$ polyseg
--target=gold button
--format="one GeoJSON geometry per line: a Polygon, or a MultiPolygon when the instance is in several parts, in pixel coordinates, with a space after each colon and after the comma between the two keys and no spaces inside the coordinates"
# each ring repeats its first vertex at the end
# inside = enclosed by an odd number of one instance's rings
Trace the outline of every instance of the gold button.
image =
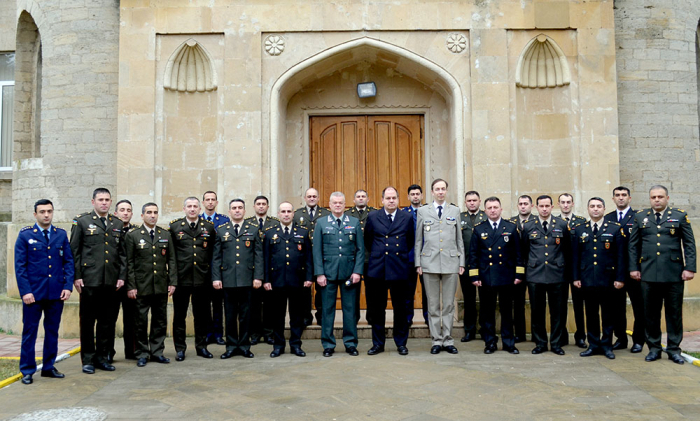
{"type": "Polygon", "coordinates": [[[491,251],[491,248],[488,248],[489,251],[491,251]]]}
{"type": "Polygon", "coordinates": [[[105,250],[105,253],[108,254],[108,250],[105,250]]]}
{"type": "Polygon", "coordinates": [[[388,252],[385,252],[386,255],[388,255],[388,252]]]}
{"type": "Polygon", "coordinates": [[[502,254],[499,254],[499,257],[502,257],[502,254]]]}
{"type": "Polygon", "coordinates": [[[236,241],[239,242],[241,240],[237,238],[236,241]]]}
{"type": "Polygon", "coordinates": [[[197,265],[197,262],[192,263],[195,265],[197,265]]]}
{"type": "Polygon", "coordinates": [[[440,239],[440,242],[443,242],[443,239],[440,239]]]}
{"type": "Polygon", "coordinates": [[[47,267],[51,268],[53,266],[50,265],[47,267]]]}
{"type": "Polygon", "coordinates": [[[597,265],[597,262],[594,262],[594,265],[597,265]]]}
{"type": "Polygon", "coordinates": [[[237,245],[236,248],[237,249],[239,249],[241,247],[237,245]]]}
{"type": "Polygon", "coordinates": [[[196,256],[196,253],[193,253],[193,256],[196,256]]]}
{"type": "Polygon", "coordinates": [[[487,256],[490,258],[492,258],[492,255],[487,256]]]}
{"type": "Polygon", "coordinates": [[[289,265],[291,263],[287,262],[286,261],[286,265],[289,265]]]}
{"type": "Polygon", "coordinates": [[[491,262],[488,264],[491,266],[494,264],[491,262]]]}
{"type": "Polygon", "coordinates": [[[289,240],[284,241],[287,243],[289,243],[289,240]]]}
{"type": "Polygon", "coordinates": [[[441,233],[444,231],[440,230],[438,231],[441,233]]]}
{"type": "Polygon", "coordinates": [[[597,242],[597,239],[592,240],[595,242],[597,242]]]}
{"type": "Polygon", "coordinates": [[[194,246],[192,247],[196,249],[196,245],[192,245],[194,246]]]}
{"type": "Polygon", "coordinates": [[[108,233],[105,233],[105,236],[108,236],[108,233]]]}
{"type": "Polygon", "coordinates": [[[593,256],[594,258],[597,257],[597,254],[594,254],[593,256]]]}
{"type": "Polygon", "coordinates": [[[238,253],[236,253],[236,257],[240,257],[240,254],[238,253]]]}
{"type": "Polygon", "coordinates": [[[387,238],[388,238],[388,234],[387,236],[384,237],[387,238]]]}
{"type": "Polygon", "coordinates": [[[153,262],[154,267],[156,264],[156,262],[153,262]]]}
{"type": "Polygon", "coordinates": [[[154,249],[157,247],[153,246],[151,247],[154,249]]]}
{"type": "Polygon", "coordinates": [[[107,260],[104,261],[107,263],[109,263],[109,261],[107,260]]]}
{"type": "Polygon", "coordinates": [[[397,255],[399,255],[398,251],[396,254],[397,255]]]}
{"type": "Polygon", "coordinates": [[[47,276],[52,277],[52,275],[50,274],[47,276]]]}
{"type": "Polygon", "coordinates": [[[289,247],[286,247],[287,252],[289,249],[289,247]]]}
{"type": "Polygon", "coordinates": [[[657,237],[660,237],[660,234],[657,234],[657,237]]]}
{"type": "Polygon", "coordinates": [[[105,242],[106,245],[108,245],[108,242],[105,242]]]}
{"type": "Polygon", "coordinates": [[[46,248],[50,250],[52,248],[50,246],[46,248]]]}
{"type": "Polygon", "coordinates": [[[549,237],[545,236],[544,239],[547,239],[549,237]]]}
{"type": "Polygon", "coordinates": [[[548,256],[548,253],[545,253],[545,256],[548,256]]]}
{"type": "Polygon", "coordinates": [[[443,251],[443,249],[440,249],[440,251],[443,251]]]}
{"type": "Polygon", "coordinates": [[[502,265],[502,262],[500,262],[498,263],[502,265]]]}
{"type": "Polygon", "coordinates": [[[660,246],[660,243],[657,243],[657,246],[660,246]]]}
{"type": "Polygon", "coordinates": [[[544,244],[546,245],[543,247],[548,248],[548,245],[544,244]]]}
{"type": "Polygon", "coordinates": [[[660,255],[660,252],[657,252],[657,255],[660,255]]]}
{"type": "Polygon", "coordinates": [[[396,244],[396,247],[399,247],[399,244],[396,244]]]}
{"type": "Polygon", "coordinates": [[[239,264],[239,261],[236,261],[236,264],[239,264]]]}
{"type": "Polygon", "coordinates": [[[156,254],[153,254],[153,257],[156,257],[156,254]]]}
{"type": "Polygon", "coordinates": [[[48,258],[51,259],[51,256],[49,254],[48,258]]]}
{"type": "Polygon", "coordinates": [[[384,245],[387,247],[389,247],[389,245],[387,244],[384,245]]]}
{"type": "Polygon", "coordinates": [[[286,257],[289,258],[289,255],[287,253],[286,257]]]}
{"type": "Polygon", "coordinates": [[[547,260],[546,262],[545,260],[545,264],[548,264],[547,260]]]}
{"type": "Polygon", "coordinates": [[[154,273],[157,273],[156,269],[155,271],[154,269],[154,273]]]}
{"type": "Polygon", "coordinates": [[[657,229],[660,229],[661,227],[662,226],[657,226],[657,229]]]}

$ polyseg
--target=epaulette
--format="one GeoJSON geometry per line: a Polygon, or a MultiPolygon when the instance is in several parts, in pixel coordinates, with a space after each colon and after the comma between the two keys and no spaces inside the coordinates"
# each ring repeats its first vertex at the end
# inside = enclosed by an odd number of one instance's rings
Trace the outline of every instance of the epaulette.
{"type": "Polygon", "coordinates": [[[298,225],[294,228],[302,230],[307,230],[307,231],[310,229],[305,226],[302,226],[298,225]]]}
{"type": "Polygon", "coordinates": [[[255,216],[250,216],[245,218],[244,219],[244,220],[255,219],[255,216]]]}
{"type": "Polygon", "coordinates": [[[488,221],[486,220],[482,220],[480,221],[475,225],[473,226],[475,227],[480,225],[488,221]]]}
{"type": "Polygon", "coordinates": [[[22,228],[21,228],[19,232],[22,232],[27,230],[31,230],[32,228],[32,226],[26,226],[22,228]]]}
{"type": "Polygon", "coordinates": [[[253,221],[251,221],[247,223],[251,226],[258,227],[259,225],[256,220],[255,222],[253,221]]]}
{"type": "Polygon", "coordinates": [[[280,219],[274,216],[268,216],[269,219],[280,221],[278,220],[280,219]]]}
{"type": "Polygon", "coordinates": [[[429,205],[426,203],[422,205],[420,206],[422,207],[429,205]]]}
{"type": "Polygon", "coordinates": [[[267,231],[271,229],[277,228],[276,224],[275,226],[270,226],[266,228],[265,227],[265,231],[267,231]]]}
{"type": "Polygon", "coordinates": [[[91,212],[87,212],[79,214],[75,217],[76,220],[80,218],[85,216],[90,215],[91,212]]]}
{"type": "Polygon", "coordinates": [[[573,229],[585,223],[586,223],[585,218],[582,222],[576,223],[574,224],[576,225],[571,226],[570,229],[573,229]]]}
{"type": "Polygon", "coordinates": [[[214,224],[213,222],[206,219],[201,219],[204,220],[202,221],[211,225],[215,225],[214,224]]]}
{"type": "Polygon", "coordinates": [[[62,228],[58,227],[53,227],[56,229],[54,230],[62,231],[66,232],[66,230],[62,228]]]}
{"type": "Polygon", "coordinates": [[[526,224],[537,221],[537,218],[531,218],[533,219],[529,219],[524,222],[524,224],[526,224]]]}
{"type": "Polygon", "coordinates": [[[180,217],[182,218],[177,218],[173,220],[171,220],[169,224],[172,224],[181,220],[185,218],[180,217]]]}
{"type": "Polygon", "coordinates": [[[608,224],[621,227],[621,224],[615,221],[607,221],[609,222],[605,222],[608,224]]]}

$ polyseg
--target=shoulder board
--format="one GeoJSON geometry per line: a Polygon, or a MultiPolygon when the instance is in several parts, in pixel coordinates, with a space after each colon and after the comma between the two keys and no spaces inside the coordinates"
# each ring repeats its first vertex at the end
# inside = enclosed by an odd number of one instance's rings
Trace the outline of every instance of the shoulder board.
{"type": "Polygon", "coordinates": [[[422,205],[420,206],[422,207],[429,205],[427,203],[422,205]]]}
{"type": "Polygon", "coordinates": [[[79,214],[74,218],[77,219],[91,214],[91,212],[86,212],[84,213],[79,214]]]}
{"type": "Polygon", "coordinates": [[[32,228],[32,226],[26,226],[22,228],[21,228],[19,232],[22,232],[27,230],[31,230],[32,228]]]}
{"type": "Polygon", "coordinates": [[[515,222],[509,219],[503,219],[503,221],[512,225],[518,225],[515,222]]]}
{"type": "Polygon", "coordinates": [[[449,205],[454,206],[456,207],[457,206],[453,203],[449,203],[449,205]]]}
{"type": "Polygon", "coordinates": [[[279,221],[279,219],[277,217],[273,216],[268,216],[268,218],[274,220],[279,221]]]}
{"type": "Polygon", "coordinates": [[[473,226],[475,227],[483,224],[487,222],[487,220],[482,220],[480,221],[476,224],[473,226]]]}
{"type": "Polygon", "coordinates": [[[177,218],[172,220],[171,219],[170,224],[172,224],[179,221],[183,219],[184,218],[177,218]]]}
{"type": "Polygon", "coordinates": [[[54,227],[57,231],[61,231],[66,232],[66,230],[62,228],[58,227],[54,227]]]}
{"type": "Polygon", "coordinates": [[[622,225],[615,221],[609,221],[605,223],[607,223],[607,224],[620,227],[622,225]]]}
{"type": "Polygon", "coordinates": [[[246,222],[251,226],[257,227],[260,225],[256,222],[258,221],[248,221],[250,222],[246,222]]]}
{"type": "Polygon", "coordinates": [[[523,226],[527,224],[534,223],[537,221],[537,218],[534,218],[526,220],[523,224],[523,226]]]}
{"type": "Polygon", "coordinates": [[[255,219],[255,216],[250,216],[248,217],[247,217],[243,220],[248,220],[255,219]]]}
{"type": "Polygon", "coordinates": [[[265,231],[267,231],[271,229],[275,229],[278,227],[276,226],[270,226],[266,228],[265,227],[265,231]]]}
{"type": "Polygon", "coordinates": [[[310,229],[305,226],[296,226],[296,229],[300,230],[304,230],[308,231],[310,229]]]}
{"type": "Polygon", "coordinates": [[[203,222],[205,222],[205,223],[210,225],[214,225],[214,223],[208,220],[204,219],[203,218],[203,222]]]}
{"type": "Polygon", "coordinates": [[[578,219],[577,220],[573,220],[574,224],[572,228],[578,227],[578,226],[583,224],[586,223],[585,219],[582,220],[578,219]]]}

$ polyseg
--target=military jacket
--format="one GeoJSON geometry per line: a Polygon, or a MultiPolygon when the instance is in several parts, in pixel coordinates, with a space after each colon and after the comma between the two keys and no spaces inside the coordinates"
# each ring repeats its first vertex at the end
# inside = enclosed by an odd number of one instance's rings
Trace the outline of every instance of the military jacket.
{"type": "Polygon", "coordinates": [[[632,229],[634,225],[634,215],[638,212],[631,208],[630,208],[625,215],[622,221],[618,221],[618,211],[616,210],[609,213],[605,215],[604,220],[608,222],[618,222],[621,226],[624,231],[625,236],[625,241],[627,242],[631,233],[632,229]]]}
{"type": "Polygon", "coordinates": [[[325,275],[327,280],[343,282],[350,278],[353,273],[362,275],[364,268],[365,253],[363,232],[357,219],[346,215],[341,216],[341,227],[336,222],[336,218],[332,214],[316,220],[315,231],[313,238],[313,252],[314,276],[325,275]]]}
{"type": "MultiPolygon", "coordinates": [[[[474,227],[478,224],[488,219],[486,215],[482,210],[478,210],[476,214],[474,225],[471,224],[470,216],[468,211],[462,212],[460,215],[460,223],[465,253],[469,253],[470,248],[470,244],[472,237],[474,227]]],[[[465,262],[469,268],[469,259],[467,258],[465,262]]]]}
{"type": "Polygon", "coordinates": [[[390,222],[384,209],[380,209],[369,216],[366,227],[363,233],[365,243],[367,268],[366,277],[376,278],[388,281],[401,281],[408,280],[411,275],[415,277],[415,271],[408,258],[409,251],[413,250],[415,243],[415,231],[411,214],[396,210],[392,223],[390,222]]]}
{"type": "Polygon", "coordinates": [[[14,256],[16,280],[20,295],[33,294],[36,301],[49,299],[54,300],[59,300],[63,290],[72,291],[74,278],[74,263],[70,244],[65,230],[52,226],[50,228],[49,242],[47,242],[40,228],[36,225],[21,228],[15,244],[15,251],[14,256]]]}
{"type": "Polygon", "coordinates": [[[283,226],[279,222],[277,225],[266,228],[263,234],[263,249],[265,276],[264,283],[270,283],[273,288],[288,287],[303,287],[304,282],[313,282],[313,260],[310,237],[308,229],[292,223],[289,235],[285,234],[283,226]]]}
{"type": "Polygon", "coordinates": [[[345,211],[345,215],[351,216],[357,218],[360,222],[360,226],[363,231],[366,223],[367,218],[370,212],[377,210],[378,209],[370,206],[366,206],[366,208],[360,213],[357,207],[353,207],[345,211]]]}
{"type": "Polygon", "coordinates": [[[483,285],[494,286],[514,285],[514,279],[525,280],[525,269],[521,255],[520,240],[520,234],[516,224],[502,218],[496,231],[494,231],[491,221],[487,220],[475,225],[470,243],[469,256],[469,276],[471,282],[481,281],[483,285]]]}
{"type": "MultiPolygon", "coordinates": [[[[209,221],[213,223],[215,228],[217,228],[222,225],[230,221],[229,217],[225,215],[221,214],[215,212],[212,216],[212,220],[211,221],[209,221]]],[[[199,217],[205,220],[208,220],[206,213],[202,213],[199,217]]]]}
{"type": "Polygon", "coordinates": [[[598,233],[594,236],[591,221],[579,225],[571,231],[572,237],[572,252],[573,280],[580,280],[583,287],[601,287],[612,286],[614,282],[625,282],[627,278],[627,270],[626,266],[627,254],[624,230],[617,222],[608,222],[604,221],[598,233]]]}
{"type": "Polygon", "coordinates": [[[586,223],[586,219],[580,216],[578,216],[572,213],[572,214],[568,221],[567,221],[563,215],[560,215],[559,218],[563,220],[572,231],[576,226],[586,223]]]}
{"type": "Polygon", "coordinates": [[[75,265],[75,279],[82,279],[85,286],[89,287],[106,286],[116,286],[118,280],[126,280],[126,258],[122,240],[123,236],[123,221],[110,213],[106,217],[104,226],[95,211],[84,213],[77,216],[73,221],[70,237],[70,243],[75,265]]]}
{"type": "Polygon", "coordinates": [[[655,213],[652,209],[645,209],[635,214],[632,230],[629,241],[629,271],[641,271],[642,281],[649,282],[682,282],[681,274],[684,269],[696,273],[696,250],[693,231],[686,212],[680,209],[668,207],[661,216],[661,221],[657,225],[655,213]]]}
{"type": "Polygon", "coordinates": [[[446,203],[440,219],[435,207],[432,203],[418,209],[415,243],[414,265],[421,268],[424,273],[446,274],[459,272],[459,267],[465,267],[466,261],[463,238],[461,232],[460,212],[457,206],[446,203]]]}
{"type": "Polygon", "coordinates": [[[251,222],[256,224],[261,232],[264,232],[268,228],[276,226],[280,224],[280,222],[278,218],[271,216],[266,216],[263,222],[263,226],[260,226],[259,219],[256,214],[256,216],[252,216],[245,218],[244,222],[251,222]]]}
{"type": "MultiPolygon", "coordinates": [[[[417,219],[417,210],[414,210],[412,206],[410,205],[406,207],[401,209],[401,210],[410,214],[413,220],[413,228],[415,232],[415,230],[417,219]]],[[[413,263],[415,259],[414,260],[414,255],[415,251],[413,246],[411,248],[408,255],[409,262],[413,263]]]]}
{"type": "Polygon", "coordinates": [[[214,224],[206,220],[199,218],[194,229],[190,228],[188,220],[184,217],[170,221],[169,228],[171,240],[174,245],[175,256],[177,263],[177,281],[179,287],[197,287],[211,284],[211,265],[216,234],[214,224]]]}
{"type": "Polygon", "coordinates": [[[309,231],[313,241],[314,230],[316,222],[322,217],[326,217],[332,213],[329,210],[317,205],[313,220],[310,220],[307,210],[306,206],[303,206],[295,211],[293,219],[294,223],[300,226],[306,227],[309,231]]]}
{"type": "Polygon", "coordinates": [[[520,235],[522,236],[523,227],[524,223],[525,223],[536,218],[538,218],[534,215],[530,214],[526,220],[522,223],[520,222],[520,218],[518,214],[514,217],[508,219],[509,221],[514,223],[517,225],[520,235]]]}
{"type": "Polygon", "coordinates": [[[251,220],[247,221],[243,220],[239,226],[238,235],[236,235],[233,221],[218,227],[214,251],[212,281],[221,281],[224,288],[243,287],[252,287],[254,279],[264,280],[264,260],[261,234],[258,228],[258,224],[251,220]]]}
{"type": "Polygon", "coordinates": [[[546,233],[537,216],[525,223],[521,237],[522,254],[526,268],[526,282],[551,284],[571,281],[571,237],[567,222],[558,217],[551,216],[551,223],[546,233]]]}
{"type": "Polygon", "coordinates": [[[168,286],[177,286],[177,265],[173,242],[169,231],[158,227],[154,227],[154,239],[152,240],[146,226],[139,228],[134,227],[125,237],[125,244],[127,259],[128,275],[126,283],[126,291],[137,290],[138,296],[146,296],[156,294],[168,294],[168,286]]]}

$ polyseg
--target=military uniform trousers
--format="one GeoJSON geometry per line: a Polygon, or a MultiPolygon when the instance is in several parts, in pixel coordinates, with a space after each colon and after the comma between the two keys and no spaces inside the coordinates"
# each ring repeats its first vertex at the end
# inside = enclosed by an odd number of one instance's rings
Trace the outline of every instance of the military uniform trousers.
{"type": "MultiPolygon", "coordinates": [[[[423,318],[427,326],[429,322],[427,299],[427,295],[425,292],[425,288],[423,275],[418,275],[413,272],[408,281],[406,300],[406,312],[409,329],[412,325],[415,312],[414,304],[415,300],[415,295],[419,281],[422,289],[421,300],[423,318]]],[[[410,267],[414,267],[414,261],[409,262],[410,267]]]]}
{"type": "Polygon", "coordinates": [[[408,337],[408,326],[406,313],[406,307],[401,304],[405,302],[409,284],[408,280],[393,280],[389,281],[379,278],[368,278],[365,283],[367,303],[368,308],[367,313],[367,319],[371,321],[373,345],[384,347],[386,342],[386,311],[388,300],[388,294],[390,291],[393,310],[393,338],[396,346],[406,346],[408,337]]]}
{"type": "Polygon", "coordinates": [[[508,285],[496,286],[482,285],[479,289],[480,306],[479,311],[480,332],[486,345],[495,345],[499,342],[496,333],[496,308],[497,298],[501,317],[501,327],[500,331],[504,348],[513,348],[515,345],[514,339],[513,318],[512,319],[513,311],[512,307],[515,285],[508,285]]]}
{"type": "Polygon", "coordinates": [[[642,291],[641,282],[628,278],[623,288],[617,289],[613,292],[613,304],[614,333],[620,343],[626,346],[628,343],[627,332],[627,296],[629,296],[631,302],[634,318],[632,340],[633,344],[638,344],[643,345],[645,342],[645,330],[644,299],[642,295],[642,291]]]}
{"type": "Polygon", "coordinates": [[[35,345],[40,321],[43,313],[44,319],[43,324],[44,328],[43,361],[42,371],[49,371],[53,369],[57,354],[58,338],[58,333],[64,302],[61,300],[54,300],[47,299],[37,301],[29,305],[23,303],[23,326],[21,352],[20,363],[19,361],[20,370],[23,375],[34,374],[37,368],[35,357],[35,345]]]}
{"type": "Polygon", "coordinates": [[[289,343],[291,348],[300,348],[302,343],[301,338],[304,328],[305,302],[305,298],[310,288],[287,286],[282,287],[274,287],[269,293],[267,298],[268,312],[271,322],[273,333],[274,345],[274,349],[285,350],[285,323],[287,308],[289,308],[290,326],[290,336],[289,343]]]}
{"type": "Polygon", "coordinates": [[[258,339],[264,336],[269,336],[273,334],[273,328],[270,320],[269,299],[269,291],[259,288],[252,291],[250,310],[250,333],[251,339],[258,339]]]}
{"type": "Polygon", "coordinates": [[[210,297],[212,309],[211,314],[211,322],[208,329],[207,338],[207,342],[210,343],[215,341],[215,339],[223,337],[223,303],[224,297],[223,290],[214,289],[213,286],[210,290],[210,297]]]}
{"type": "Polygon", "coordinates": [[[114,348],[116,316],[118,309],[118,293],[114,286],[84,286],[80,295],[79,313],[80,317],[80,336],[82,365],[90,365],[102,363],[107,363],[109,354],[114,348]]]}
{"type": "Polygon", "coordinates": [[[451,332],[454,320],[455,302],[455,297],[459,276],[457,273],[444,274],[430,273],[424,273],[425,289],[424,293],[428,295],[429,327],[432,339],[432,345],[449,346],[454,345],[454,340],[451,335],[451,332]]]}
{"type": "Polygon", "coordinates": [[[565,315],[568,305],[568,294],[569,284],[565,282],[558,283],[528,283],[528,290],[531,306],[531,330],[534,342],[538,346],[546,349],[549,341],[552,348],[560,348],[565,344],[564,337],[565,328],[564,324],[566,320],[565,315]],[[546,326],[546,315],[547,303],[549,303],[551,333],[548,341],[546,326]]]}
{"type": "MultiPolygon", "coordinates": [[[[584,308],[583,297],[581,289],[577,288],[570,284],[571,294],[574,316],[576,330],[574,336],[575,340],[585,340],[586,336],[586,325],[584,313],[584,308]]],[[[567,298],[567,311],[563,314],[564,336],[564,342],[562,345],[568,344],[567,316],[568,316],[568,296],[567,298]]]]}
{"type": "Polygon", "coordinates": [[[666,353],[671,354],[681,354],[680,344],[683,336],[682,309],[685,282],[681,281],[677,282],[645,282],[642,278],[641,287],[644,300],[646,342],[650,351],[661,352],[661,328],[660,324],[662,307],[664,307],[667,332],[667,342],[666,353]]]}
{"type": "Polygon", "coordinates": [[[210,308],[210,285],[195,286],[178,286],[173,294],[173,340],[176,352],[183,352],[187,349],[186,340],[186,319],[191,297],[192,305],[192,311],[194,318],[195,344],[195,349],[200,350],[206,348],[206,336],[207,328],[210,322],[211,315],[210,308]]]}
{"type": "Polygon", "coordinates": [[[513,290],[513,328],[515,337],[524,341],[526,337],[526,322],[525,309],[527,286],[527,282],[521,282],[520,284],[514,285],[513,290]]]}
{"type": "Polygon", "coordinates": [[[472,284],[467,270],[459,277],[463,296],[464,316],[464,330],[465,334],[470,334],[474,335],[476,333],[477,317],[476,299],[477,295],[477,287],[472,284]]]}
{"type": "MultiPolygon", "coordinates": [[[[115,307],[115,313],[114,317],[117,321],[120,307],[122,311],[122,334],[124,345],[124,356],[128,359],[135,359],[136,344],[135,327],[137,313],[137,309],[135,300],[128,298],[126,287],[123,287],[117,291],[117,301],[115,307]]],[[[116,350],[112,349],[110,354],[113,358],[116,354],[116,350]]]]}
{"type": "Polygon", "coordinates": [[[137,347],[136,352],[136,358],[141,358],[158,357],[163,355],[164,345],[167,327],[167,308],[168,294],[152,294],[150,295],[137,295],[135,303],[137,313],[135,326],[137,347]],[[149,310],[151,314],[150,335],[148,331],[148,316],[149,310]]]}
{"type": "Polygon", "coordinates": [[[336,300],[338,289],[340,289],[343,324],[343,342],[346,349],[350,347],[357,347],[358,343],[357,326],[355,308],[356,296],[360,291],[360,283],[354,284],[347,286],[344,280],[328,280],[327,285],[319,288],[322,298],[322,333],[321,338],[323,349],[334,349],[336,345],[336,340],[334,334],[334,328],[336,305],[336,300]]]}
{"type": "Polygon", "coordinates": [[[250,324],[251,316],[250,307],[253,289],[252,287],[247,286],[245,287],[224,287],[224,302],[226,342],[226,350],[231,351],[235,350],[248,351],[251,345],[250,340],[250,324]]]}
{"type": "Polygon", "coordinates": [[[589,345],[589,349],[595,350],[602,349],[603,351],[612,350],[612,338],[614,327],[614,302],[617,290],[611,286],[581,286],[580,291],[584,301],[587,335],[589,345]]]}

